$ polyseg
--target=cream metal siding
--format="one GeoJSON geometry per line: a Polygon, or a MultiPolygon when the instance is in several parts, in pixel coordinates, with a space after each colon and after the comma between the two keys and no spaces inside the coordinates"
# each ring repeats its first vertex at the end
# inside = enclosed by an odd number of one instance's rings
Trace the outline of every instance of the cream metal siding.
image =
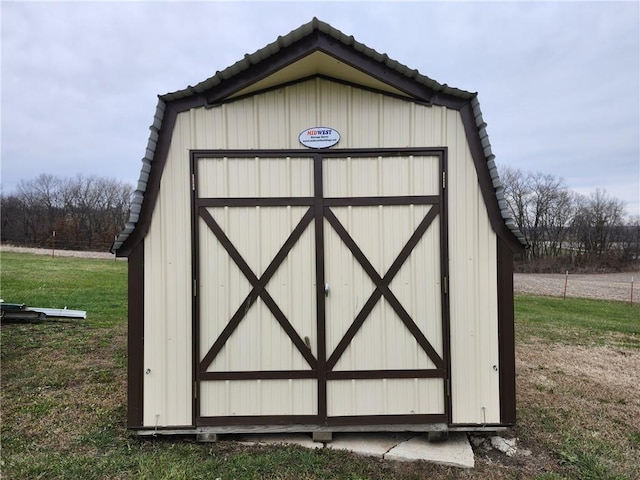
{"type": "Polygon", "coordinates": [[[191,313],[192,309],[191,268],[191,241],[189,216],[190,200],[189,166],[184,154],[190,143],[189,118],[182,117],[177,122],[162,179],[159,196],[153,215],[149,232],[145,238],[144,255],[145,286],[144,311],[144,358],[143,425],[149,427],[192,425],[192,332],[191,313]]]}
{"type": "MultiPolygon", "coordinates": [[[[448,209],[453,423],[499,423],[496,238],[488,219],[459,113],[444,107],[418,105],[395,98],[318,78],[284,87],[209,109],[197,108],[178,115],[150,229],[145,242],[145,367],[151,370],[144,383],[144,426],[191,424],[191,382],[191,255],[189,185],[189,149],[298,149],[298,133],[306,128],[321,125],[338,129],[342,140],[332,149],[355,148],[448,146],[448,170],[447,185],[448,209]]],[[[330,394],[349,396],[345,404],[374,391],[365,380],[355,387],[330,386],[330,394]]],[[[231,399],[257,391],[259,381],[247,381],[247,391],[225,394],[231,399]]],[[[296,405],[299,393],[291,392],[285,399],[264,394],[287,405],[296,405]]],[[[291,188],[297,188],[295,176],[307,178],[301,166],[301,171],[290,178],[291,188]]],[[[272,180],[261,186],[260,194],[268,195],[272,180]]],[[[251,186],[237,185],[239,194],[251,186]]],[[[404,409],[407,405],[399,404],[389,409],[404,409]]],[[[309,386],[304,395],[310,394],[316,386],[309,386]]],[[[332,189],[333,182],[325,182],[325,188],[332,189]]],[[[210,396],[217,398],[223,394],[217,391],[210,396]]],[[[262,389],[270,382],[261,381],[262,389]]]]}
{"type": "Polygon", "coordinates": [[[439,170],[439,164],[436,157],[416,157],[412,156],[400,157],[383,156],[371,158],[363,157],[334,160],[324,159],[323,176],[324,194],[326,198],[339,197],[389,196],[418,195],[438,195],[441,178],[439,170]]]}
{"type": "Polygon", "coordinates": [[[448,180],[450,305],[452,404],[452,423],[500,423],[499,386],[497,284],[497,238],[491,227],[460,117],[456,111],[447,111],[445,126],[446,137],[449,147],[449,163],[448,180]]]}
{"type": "Polygon", "coordinates": [[[273,380],[221,381],[205,382],[201,391],[201,415],[206,416],[274,415],[317,415],[317,381],[309,379],[297,379],[295,380],[273,380]]]}
{"type": "Polygon", "coordinates": [[[328,398],[331,400],[328,405],[328,414],[332,416],[367,415],[396,415],[440,413],[444,410],[444,401],[442,393],[444,388],[442,379],[383,379],[381,380],[344,380],[328,382],[327,389],[328,398]]]}
{"type": "Polygon", "coordinates": [[[313,161],[309,158],[295,158],[288,157],[282,158],[260,159],[256,157],[250,158],[225,158],[199,159],[198,170],[198,193],[200,197],[226,197],[231,198],[254,197],[313,197],[313,161]]]}

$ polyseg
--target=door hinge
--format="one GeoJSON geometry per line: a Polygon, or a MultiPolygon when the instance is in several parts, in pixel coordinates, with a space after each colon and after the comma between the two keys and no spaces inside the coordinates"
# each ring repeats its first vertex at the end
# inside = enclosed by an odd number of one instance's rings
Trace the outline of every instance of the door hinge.
{"type": "Polygon", "coordinates": [[[446,379],[446,384],[447,396],[450,397],[451,395],[451,382],[449,378],[446,379]]]}
{"type": "Polygon", "coordinates": [[[195,174],[192,173],[191,176],[191,187],[192,191],[195,191],[195,174]]]}
{"type": "Polygon", "coordinates": [[[443,290],[445,295],[449,294],[448,293],[448,278],[449,277],[445,276],[443,278],[443,290]]]}
{"type": "Polygon", "coordinates": [[[446,172],[443,171],[442,174],[442,188],[445,189],[446,187],[446,172]]]}
{"type": "Polygon", "coordinates": [[[197,280],[195,279],[194,278],[192,284],[193,292],[193,296],[196,297],[197,295],[197,280]]]}
{"type": "Polygon", "coordinates": [[[193,386],[194,398],[197,399],[198,397],[198,382],[196,381],[194,381],[193,386]]]}

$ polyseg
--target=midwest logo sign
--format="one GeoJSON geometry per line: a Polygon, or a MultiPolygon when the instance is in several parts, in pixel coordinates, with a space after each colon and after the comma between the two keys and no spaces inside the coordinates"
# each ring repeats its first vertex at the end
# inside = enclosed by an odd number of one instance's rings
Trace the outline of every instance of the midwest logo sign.
{"type": "Polygon", "coordinates": [[[338,143],[340,139],[340,135],[338,131],[331,128],[323,127],[314,127],[303,130],[299,136],[299,142],[306,147],[317,149],[328,148],[338,143]]]}

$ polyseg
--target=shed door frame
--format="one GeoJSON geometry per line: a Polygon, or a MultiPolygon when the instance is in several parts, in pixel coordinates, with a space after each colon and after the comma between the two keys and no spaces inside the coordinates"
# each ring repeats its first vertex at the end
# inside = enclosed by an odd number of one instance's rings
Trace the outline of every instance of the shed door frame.
{"type": "Polygon", "coordinates": [[[193,329],[193,425],[200,426],[296,424],[315,425],[451,424],[449,303],[448,298],[448,244],[446,190],[447,147],[426,147],[420,148],[347,149],[319,150],[190,150],[192,223],[193,329]],[[207,366],[219,351],[242,319],[242,315],[232,319],[201,362],[199,334],[200,312],[197,290],[200,264],[199,253],[199,225],[202,218],[249,281],[254,295],[262,298],[312,369],[306,371],[206,372],[207,366]],[[324,249],[324,219],[332,226],[374,283],[375,288],[367,308],[371,311],[375,303],[383,298],[389,302],[437,368],[429,370],[382,370],[346,372],[331,371],[366,317],[357,318],[334,352],[326,352],[324,249]],[[439,196],[426,196],[325,198],[323,192],[323,160],[351,157],[404,157],[412,155],[438,157],[440,171],[439,196]],[[309,158],[313,160],[314,192],[313,198],[244,198],[222,199],[198,198],[198,159],[223,158],[309,158]],[[208,380],[247,380],[258,379],[283,379],[310,378],[317,379],[317,415],[201,417],[200,412],[200,382],[208,380]],[[359,379],[398,378],[443,378],[444,413],[440,414],[377,415],[334,417],[327,416],[327,381],[333,379],[359,379]],[[440,264],[442,327],[442,358],[438,355],[389,289],[391,280],[409,256],[412,250],[437,217],[440,227],[440,264]],[[205,210],[212,206],[258,206],[308,206],[308,209],[260,278],[254,275],[217,224],[205,210]],[[377,274],[353,240],[331,211],[331,206],[378,205],[405,205],[414,204],[432,204],[431,209],[383,277],[377,274]],[[296,333],[264,287],[271,276],[309,225],[314,225],[316,260],[317,358],[313,356],[303,340],[296,333]]]}

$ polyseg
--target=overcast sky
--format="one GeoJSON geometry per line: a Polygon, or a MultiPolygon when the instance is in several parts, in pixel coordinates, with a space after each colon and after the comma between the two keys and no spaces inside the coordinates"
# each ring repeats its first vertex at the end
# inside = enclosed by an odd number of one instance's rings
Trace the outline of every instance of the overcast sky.
{"type": "Polygon", "coordinates": [[[497,164],[561,176],[572,190],[587,194],[599,187],[627,203],[627,214],[640,215],[640,7],[638,2],[348,2],[313,1],[309,2],[129,2],[1,2],[1,130],[2,192],[11,194],[20,180],[46,173],[62,176],[91,175],[107,176],[136,184],[158,96],[200,82],[310,20],[315,16],[355,39],[441,83],[478,93],[497,164]]]}

